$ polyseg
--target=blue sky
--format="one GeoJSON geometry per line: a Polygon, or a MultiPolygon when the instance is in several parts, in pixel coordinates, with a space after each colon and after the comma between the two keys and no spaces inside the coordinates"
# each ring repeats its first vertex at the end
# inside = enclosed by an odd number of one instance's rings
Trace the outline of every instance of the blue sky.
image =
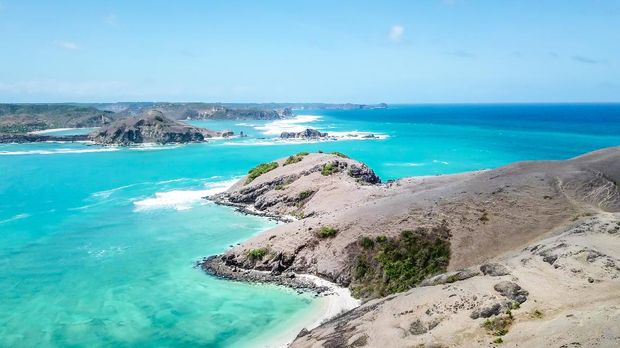
{"type": "Polygon", "coordinates": [[[620,102],[620,1],[589,0],[533,1],[414,0],[404,1],[331,1],[314,0],[262,1],[192,1],[0,0],[0,102],[133,101],[275,102],[444,103],[479,102],[620,102]]]}

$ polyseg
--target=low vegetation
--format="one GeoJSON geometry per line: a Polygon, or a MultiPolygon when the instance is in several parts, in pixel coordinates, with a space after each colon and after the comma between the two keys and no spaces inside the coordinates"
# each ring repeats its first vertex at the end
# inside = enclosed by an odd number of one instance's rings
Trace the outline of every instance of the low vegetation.
{"type": "Polygon", "coordinates": [[[531,317],[535,319],[539,319],[543,318],[544,314],[543,316],[543,312],[537,309],[530,314],[531,317]]]}
{"type": "Polygon", "coordinates": [[[328,176],[332,174],[336,171],[336,167],[335,167],[333,162],[327,162],[329,163],[324,164],[321,170],[321,174],[324,176],[328,176]]]}
{"type": "Polygon", "coordinates": [[[364,237],[360,239],[360,246],[364,249],[371,249],[373,248],[375,243],[374,242],[371,238],[367,237],[364,237]]]}
{"type": "Polygon", "coordinates": [[[493,334],[495,336],[503,336],[507,334],[509,327],[513,324],[513,319],[512,315],[509,314],[497,316],[491,319],[487,319],[483,322],[482,327],[493,334]]]}
{"type": "Polygon", "coordinates": [[[263,257],[267,255],[267,249],[265,248],[255,248],[257,249],[252,249],[247,252],[248,257],[253,260],[259,260],[263,259],[263,257]]]}
{"type": "Polygon", "coordinates": [[[338,230],[334,228],[325,226],[321,227],[317,234],[321,238],[332,238],[336,236],[338,232],[338,230]]]}
{"type": "Polygon", "coordinates": [[[289,156],[285,161],[283,165],[284,166],[292,164],[297,163],[303,160],[303,158],[309,154],[308,152],[300,152],[295,155],[289,156]]]}
{"type": "Polygon", "coordinates": [[[449,241],[445,239],[447,228],[443,225],[436,228],[428,229],[419,228],[413,231],[402,231],[398,238],[389,238],[381,235],[375,239],[377,243],[372,242],[370,238],[360,240],[361,253],[356,257],[352,271],[354,280],[352,288],[355,296],[365,298],[383,297],[393,293],[405,291],[415,286],[429,276],[445,272],[448,265],[450,254],[450,246],[449,241]]]}
{"type": "Polygon", "coordinates": [[[310,197],[314,192],[313,190],[307,190],[299,193],[298,197],[298,201],[303,201],[310,197]]]}
{"type": "Polygon", "coordinates": [[[350,157],[340,152],[335,151],[335,152],[330,153],[332,154],[342,158],[348,158],[350,157]]]}
{"type": "Polygon", "coordinates": [[[248,176],[246,181],[245,184],[248,184],[263,174],[264,174],[277,168],[279,163],[275,162],[271,162],[269,163],[264,163],[257,166],[253,168],[248,172],[248,176]]]}

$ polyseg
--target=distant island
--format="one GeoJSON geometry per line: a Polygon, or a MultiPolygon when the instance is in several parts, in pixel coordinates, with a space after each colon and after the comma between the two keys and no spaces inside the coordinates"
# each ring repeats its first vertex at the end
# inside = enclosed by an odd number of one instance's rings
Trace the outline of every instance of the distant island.
{"type": "Polygon", "coordinates": [[[167,103],[145,102],[122,102],[120,103],[102,103],[80,104],[71,103],[59,104],[0,104],[0,143],[13,142],[31,142],[55,140],[71,141],[76,140],[83,140],[85,136],[57,137],[51,135],[31,134],[33,132],[55,129],[70,128],[95,128],[107,126],[117,121],[149,115],[153,112],[157,112],[166,119],[175,121],[192,120],[274,120],[292,118],[294,109],[304,110],[309,109],[363,109],[386,108],[386,104],[369,105],[357,104],[285,103],[281,104],[273,103],[262,104],[250,103],[167,103]]]}
{"type": "Polygon", "coordinates": [[[383,183],[369,167],[340,153],[300,153],[257,166],[227,191],[207,198],[217,203],[235,207],[242,212],[270,217],[289,222],[262,233],[222,254],[206,258],[198,264],[210,274],[228,279],[255,282],[267,282],[320,292],[329,291],[299,275],[308,274],[318,276],[347,288],[365,303],[324,323],[315,329],[301,331],[290,347],[355,347],[484,346],[501,344],[504,340],[525,347],[543,347],[557,338],[587,345],[614,346],[617,342],[617,305],[620,271],[620,222],[616,213],[620,212],[620,146],[601,150],[565,161],[537,161],[517,163],[491,170],[429,177],[411,177],[383,183]]]}
{"type": "Polygon", "coordinates": [[[204,128],[194,127],[165,117],[161,111],[151,110],[141,117],[132,117],[120,119],[95,131],[88,135],[87,139],[103,145],[121,145],[125,146],[130,145],[148,143],[164,144],[173,143],[178,143],[201,142],[214,137],[228,137],[233,135],[233,132],[229,131],[218,132],[209,130],[204,128]]]}

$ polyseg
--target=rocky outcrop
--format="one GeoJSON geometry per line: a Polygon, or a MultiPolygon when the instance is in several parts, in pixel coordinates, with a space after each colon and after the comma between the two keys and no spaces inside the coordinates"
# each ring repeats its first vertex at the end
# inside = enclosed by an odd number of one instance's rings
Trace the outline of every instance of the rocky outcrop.
{"type": "Polygon", "coordinates": [[[194,127],[180,122],[165,118],[161,112],[155,111],[150,111],[140,117],[134,117],[117,121],[90,134],[88,138],[97,143],[105,145],[128,145],[146,143],[156,143],[160,144],[175,143],[201,142],[213,137],[226,136],[232,135],[231,131],[217,132],[202,128],[194,127]]]}
{"type": "Polygon", "coordinates": [[[311,139],[324,138],[328,137],[328,133],[323,133],[317,130],[308,128],[303,131],[299,132],[282,132],[280,136],[281,139],[311,139]]]}

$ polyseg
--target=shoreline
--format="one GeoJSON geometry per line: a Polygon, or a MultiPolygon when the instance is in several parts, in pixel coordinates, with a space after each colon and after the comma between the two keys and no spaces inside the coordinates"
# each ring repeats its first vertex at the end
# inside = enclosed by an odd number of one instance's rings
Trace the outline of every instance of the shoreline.
{"type": "MultiPolygon", "coordinates": [[[[312,282],[318,287],[327,288],[325,292],[315,295],[318,302],[310,311],[304,311],[290,320],[284,325],[279,325],[260,335],[251,338],[241,343],[241,347],[285,348],[289,346],[296,338],[345,312],[355,309],[361,305],[361,301],[352,297],[349,290],[316,276],[307,274],[296,274],[296,277],[312,282]]],[[[258,283],[262,285],[269,285],[269,283],[258,283]]]]}
{"type": "MultiPolygon", "coordinates": [[[[362,302],[353,297],[350,290],[335,283],[315,275],[291,272],[282,273],[278,270],[268,270],[246,269],[229,265],[223,254],[219,254],[206,257],[195,263],[201,270],[211,276],[230,281],[268,285],[282,286],[298,293],[309,292],[314,293],[319,302],[319,309],[312,312],[302,314],[300,319],[288,325],[281,331],[269,333],[273,336],[266,338],[266,344],[256,343],[263,337],[259,336],[248,342],[248,346],[254,347],[277,348],[286,348],[298,337],[345,312],[352,310],[360,306],[362,302]]],[[[213,195],[202,198],[219,205],[233,208],[238,213],[252,215],[287,223],[297,220],[293,217],[259,211],[245,204],[233,203],[213,195]]],[[[269,230],[265,230],[259,233],[264,233],[269,230]]]]}

